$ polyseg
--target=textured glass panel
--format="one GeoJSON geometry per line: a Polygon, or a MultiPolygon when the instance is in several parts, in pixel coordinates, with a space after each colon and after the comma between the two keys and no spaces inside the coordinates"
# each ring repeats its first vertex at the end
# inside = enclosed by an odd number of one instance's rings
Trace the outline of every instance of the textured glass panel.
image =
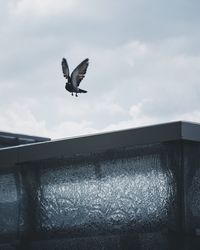
{"type": "Polygon", "coordinates": [[[15,180],[15,175],[13,174],[3,174],[1,175],[0,176],[0,234],[9,234],[16,233],[18,228],[18,216],[19,212],[17,196],[17,190],[15,180]]]}
{"type": "Polygon", "coordinates": [[[185,180],[184,187],[184,192],[185,198],[184,196],[185,204],[185,226],[187,231],[191,231],[192,232],[196,231],[199,236],[200,228],[200,145],[199,143],[189,142],[184,142],[184,182],[185,180]]]}
{"type": "Polygon", "coordinates": [[[188,192],[190,199],[190,208],[193,216],[196,217],[200,217],[200,169],[198,169],[195,173],[193,178],[192,183],[190,187],[189,194],[188,192]]]}
{"type": "Polygon", "coordinates": [[[151,230],[156,227],[157,229],[168,222],[168,213],[175,195],[175,187],[172,172],[163,165],[159,154],[113,159],[108,160],[100,159],[96,161],[83,161],[81,164],[61,166],[56,168],[49,168],[41,169],[41,187],[38,193],[39,200],[41,205],[40,210],[38,215],[40,219],[42,230],[61,231],[68,232],[69,235],[83,233],[83,234],[104,233],[115,233],[133,230],[138,230],[142,231],[151,230]]]}

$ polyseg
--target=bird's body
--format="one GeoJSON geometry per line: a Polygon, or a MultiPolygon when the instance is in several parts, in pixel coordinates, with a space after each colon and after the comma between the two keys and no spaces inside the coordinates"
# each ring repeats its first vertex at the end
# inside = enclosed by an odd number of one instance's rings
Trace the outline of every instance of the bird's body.
{"type": "Polygon", "coordinates": [[[77,97],[77,93],[87,93],[87,91],[85,90],[83,90],[79,88],[75,88],[72,84],[67,82],[65,86],[65,89],[70,92],[71,92],[73,96],[73,92],[74,94],[75,92],[77,97]]]}
{"type": "Polygon", "coordinates": [[[64,58],[63,58],[61,63],[62,67],[63,74],[64,76],[67,80],[65,87],[65,89],[73,94],[74,92],[78,97],[77,93],[87,93],[87,91],[79,88],[79,85],[81,81],[84,77],[87,70],[87,68],[89,64],[89,59],[86,59],[79,64],[73,71],[71,75],[69,73],[69,68],[67,62],[68,61],[64,58]]]}

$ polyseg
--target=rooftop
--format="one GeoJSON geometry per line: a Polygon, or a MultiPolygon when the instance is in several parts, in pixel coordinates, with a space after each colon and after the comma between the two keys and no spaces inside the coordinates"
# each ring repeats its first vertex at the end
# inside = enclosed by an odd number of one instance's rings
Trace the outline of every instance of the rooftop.
{"type": "Polygon", "coordinates": [[[25,136],[8,133],[8,136],[13,135],[13,138],[6,140],[15,140],[16,138],[27,143],[34,142],[33,144],[19,145],[17,146],[0,149],[0,164],[10,164],[51,158],[56,157],[63,157],[61,156],[69,157],[74,155],[85,154],[92,152],[96,152],[104,150],[110,150],[115,148],[132,146],[137,145],[148,144],[178,140],[185,140],[200,141],[200,124],[192,123],[190,122],[179,121],[175,122],[161,124],[129,129],[111,132],[102,133],[70,138],[57,140],[51,140],[47,138],[25,136]]]}

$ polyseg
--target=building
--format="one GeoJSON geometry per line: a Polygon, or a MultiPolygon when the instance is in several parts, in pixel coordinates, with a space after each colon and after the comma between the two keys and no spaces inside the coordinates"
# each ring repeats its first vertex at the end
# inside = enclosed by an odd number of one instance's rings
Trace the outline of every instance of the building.
{"type": "Polygon", "coordinates": [[[39,137],[26,135],[22,134],[9,133],[0,131],[0,148],[4,148],[9,147],[21,145],[34,143],[48,141],[51,139],[49,138],[39,137]]]}
{"type": "MultiPolygon", "coordinates": [[[[153,249],[179,249],[192,250],[199,249],[200,243],[199,237],[200,229],[200,125],[186,122],[174,122],[170,123],[106,133],[52,141],[46,138],[39,138],[31,144],[12,146],[0,149],[0,241],[2,249],[82,249],[106,249],[123,250],[136,249],[140,250],[153,249]]],[[[23,138],[19,135],[14,137],[23,138]]]]}

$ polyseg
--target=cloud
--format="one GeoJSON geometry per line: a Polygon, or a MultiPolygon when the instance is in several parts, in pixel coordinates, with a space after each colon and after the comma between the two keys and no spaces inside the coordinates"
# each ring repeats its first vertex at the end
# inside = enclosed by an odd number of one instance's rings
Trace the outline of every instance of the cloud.
{"type": "MultiPolygon", "coordinates": [[[[91,64],[84,80],[85,88],[89,90],[87,94],[83,95],[76,99],[71,97],[64,89],[64,80],[61,75],[60,62],[50,62],[46,65],[35,69],[34,77],[24,76],[20,84],[20,77],[13,81],[13,85],[2,85],[2,89],[6,92],[10,92],[12,88],[15,88],[18,94],[16,98],[16,104],[9,106],[11,110],[15,110],[12,114],[17,114],[15,105],[18,103],[26,103],[28,110],[23,112],[26,116],[18,116],[19,122],[17,122],[17,117],[7,116],[7,120],[14,120],[15,128],[10,126],[10,130],[19,129],[35,134],[38,130],[38,134],[55,138],[62,137],[69,136],[92,132],[133,127],[155,123],[169,121],[180,117],[189,117],[193,120],[193,116],[188,116],[189,111],[198,111],[199,103],[199,85],[198,80],[199,64],[200,56],[184,52],[193,44],[185,38],[176,38],[153,43],[147,43],[135,40],[111,49],[98,47],[82,47],[72,46],[72,58],[74,50],[75,58],[82,57],[87,53],[91,59],[91,64]],[[20,91],[26,95],[26,100],[33,99],[38,105],[38,109],[33,109],[28,101],[22,101],[20,91]],[[16,83],[23,88],[17,89],[16,83]],[[47,75],[52,73],[52,79],[47,75]],[[40,80],[42,84],[37,84],[40,80]],[[58,87],[56,82],[60,82],[58,87]],[[28,116],[29,123],[26,122],[28,116]]],[[[3,114],[2,117],[7,115],[3,114]]]]}
{"type": "Polygon", "coordinates": [[[0,62],[0,129],[23,133],[27,133],[56,138],[125,128],[182,119],[199,120],[199,103],[200,86],[199,82],[200,62],[200,51],[199,47],[200,37],[198,26],[200,20],[198,10],[199,3],[195,0],[190,2],[177,0],[172,2],[156,1],[149,2],[145,0],[139,1],[101,1],[83,0],[67,1],[61,0],[57,1],[47,0],[42,1],[18,0],[1,1],[0,29],[1,33],[0,48],[1,55],[0,62]],[[88,93],[77,98],[73,97],[64,89],[65,81],[62,75],[60,62],[63,56],[67,57],[71,71],[86,57],[90,57],[90,64],[86,76],[81,84],[82,88],[87,89],[88,93]]]}
{"type": "Polygon", "coordinates": [[[5,107],[1,107],[0,112],[0,118],[1,130],[3,131],[7,131],[21,133],[25,133],[37,135],[45,135],[46,133],[45,125],[45,121],[37,121],[33,114],[30,110],[26,105],[21,105],[17,103],[13,103],[12,105],[6,108],[5,107]]]}
{"type": "Polygon", "coordinates": [[[5,109],[5,107],[1,107],[0,112],[0,117],[1,131],[9,131],[18,133],[36,135],[53,138],[58,138],[75,136],[84,134],[88,134],[98,132],[91,126],[90,122],[84,120],[80,122],[66,121],[60,123],[55,126],[49,127],[44,119],[37,119],[34,115],[34,111],[33,113],[34,108],[37,108],[37,104],[29,101],[29,105],[27,105],[27,102],[23,104],[15,103],[5,109]]]}

